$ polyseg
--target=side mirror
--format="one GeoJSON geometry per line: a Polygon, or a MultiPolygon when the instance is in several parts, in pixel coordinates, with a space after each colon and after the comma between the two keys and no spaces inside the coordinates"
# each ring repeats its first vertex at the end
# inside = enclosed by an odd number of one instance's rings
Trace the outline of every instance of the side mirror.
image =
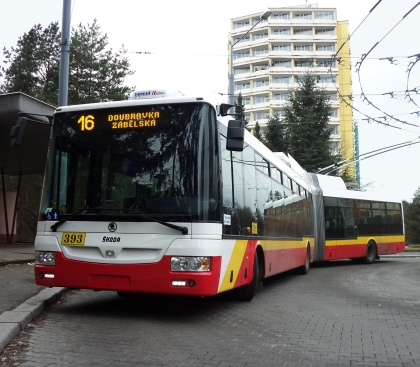
{"type": "Polygon", "coordinates": [[[219,107],[219,113],[221,116],[225,116],[229,115],[228,110],[231,108],[235,107],[235,105],[228,104],[222,103],[219,107]]]}
{"type": "Polygon", "coordinates": [[[243,121],[237,120],[230,120],[228,124],[227,136],[226,145],[226,150],[233,151],[243,151],[244,147],[244,138],[245,130],[243,121]]]}
{"type": "Polygon", "coordinates": [[[19,146],[21,145],[24,133],[28,119],[24,117],[19,117],[16,122],[15,126],[13,126],[10,134],[11,140],[10,146],[19,146]]]}

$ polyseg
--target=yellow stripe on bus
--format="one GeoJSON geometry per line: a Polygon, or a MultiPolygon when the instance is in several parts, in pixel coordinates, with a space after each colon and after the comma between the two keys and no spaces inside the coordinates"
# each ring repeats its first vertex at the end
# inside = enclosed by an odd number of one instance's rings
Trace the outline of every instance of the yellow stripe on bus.
{"type": "Polygon", "coordinates": [[[245,253],[247,246],[248,240],[237,240],[232,251],[228,265],[222,282],[219,289],[219,292],[228,291],[226,290],[232,289],[236,281],[245,253]],[[232,282],[230,279],[232,270],[233,271],[233,275],[232,282]]]}
{"type": "Polygon", "coordinates": [[[378,243],[387,243],[404,242],[404,235],[381,236],[373,235],[368,235],[364,236],[360,236],[356,239],[357,238],[349,239],[336,239],[326,240],[326,246],[335,246],[362,245],[366,245],[371,239],[378,243]]]}

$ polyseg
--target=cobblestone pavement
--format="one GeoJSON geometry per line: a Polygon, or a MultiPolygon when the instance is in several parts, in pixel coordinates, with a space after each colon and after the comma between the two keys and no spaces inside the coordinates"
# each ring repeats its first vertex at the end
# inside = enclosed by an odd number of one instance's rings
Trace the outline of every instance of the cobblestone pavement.
{"type": "Polygon", "coordinates": [[[12,359],[21,366],[205,366],[361,366],[396,367],[420,366],[420,259],[393,259],[382,260],[372,265],[361,265],[346,261],[332,262],[312,268],[306,276],[289,273],[267,279],[253,301],[246,303],[232,301],[227,295],[209,298],[193,298],[143,295],[135,298],[119,298],[115,292],[72,291],[35,321],[23,343],[28,345],[12,359]]]}

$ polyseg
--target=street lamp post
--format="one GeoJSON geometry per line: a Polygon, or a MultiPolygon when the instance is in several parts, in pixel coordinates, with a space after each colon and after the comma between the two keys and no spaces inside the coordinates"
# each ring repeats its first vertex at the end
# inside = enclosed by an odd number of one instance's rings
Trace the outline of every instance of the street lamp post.
{"type": "Polygon", "coordinates": [[[234,105],[234,84],[233,63],[233,47],[239,42],[257,25],[263,20],[266,20],[271,15],[271,11],[266,11],[262,14],[261,14],[257,22],[241,37],[233,43],[230,40],[228,44],[230,51],[230,61],[229,82],[229,104],[234,105]]]}

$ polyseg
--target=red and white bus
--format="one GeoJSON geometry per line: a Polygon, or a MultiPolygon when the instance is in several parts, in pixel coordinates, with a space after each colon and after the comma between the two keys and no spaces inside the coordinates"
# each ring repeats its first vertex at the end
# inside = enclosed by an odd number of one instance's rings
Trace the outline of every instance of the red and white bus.
{"type": "MultiPolygon", "coordinates": [[[[393,244],[381,248],[383,242],[372,236],[362,237],[360,226],[350,241],[339,234],[332,238],[325,230],[324,203],[330,208],[315,174],[307,174],[291,157],[272,152],[246,130],[243,143],[244,128],[235,120],[230,128],[225,105],[215,105],[202,97],[165,96],[165,92],[143,91],[134,93],[133,100],[61,107],[55,111],[35,245],[36,255],[35,276],[37,285],[116,291],[122,296],[132,292],[208,296],[231,290],[238,299],[249,300],[253,298],[257,285],[265,278],[295,268],[304,274],[308,272],[311,262],[347,257],[364,258],[372,240],[378,246],[375,255],[387,247],[387,253],[402,251],[403,236],[402,221],[392,236],[380,237],[393,244]],[[240,144],[231,144],[229,136],[240,144]],[[340,251],[346,247],[352,250],[340,251]]],[[[347,215],[346,207],[337,205],[337,211],[347,215]]],[[[372,206],[372,218],[376,209],[372,206]]]]}

